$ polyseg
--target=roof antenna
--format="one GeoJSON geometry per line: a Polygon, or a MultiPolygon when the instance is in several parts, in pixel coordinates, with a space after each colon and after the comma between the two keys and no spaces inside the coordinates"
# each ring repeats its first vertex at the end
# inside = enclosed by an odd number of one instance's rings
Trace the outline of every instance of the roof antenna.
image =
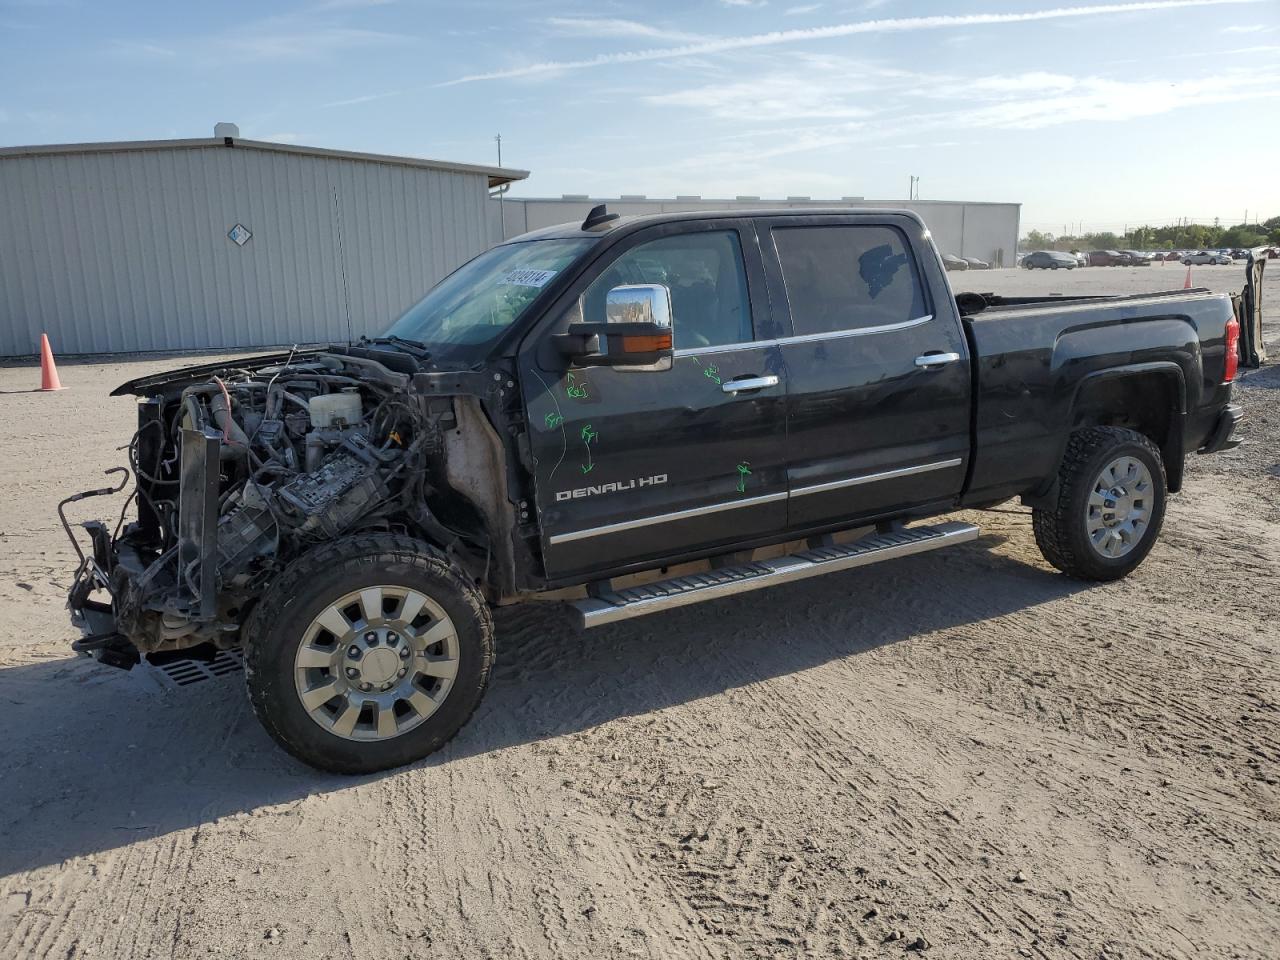
{"type": "Polygon", "coordinates": [[[581,225],[581,229],[585,231],[591,230],[613,221],[619,219],[619,215],[615,213],[611,214],[607,212],[606,204],[602,203],[592,208],[581,225]]]}

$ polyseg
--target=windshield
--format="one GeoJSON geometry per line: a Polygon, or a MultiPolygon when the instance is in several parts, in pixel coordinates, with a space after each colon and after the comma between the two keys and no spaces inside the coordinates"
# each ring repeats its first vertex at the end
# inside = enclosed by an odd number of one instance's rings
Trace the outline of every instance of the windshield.
{"type": "Polygon", "coordinates": [[[503,334],[524,312],[545,286],[595,241],[588,239],[550,239],[502,245],[491,249],[468,262],[437,284],[424,298],[406,311],[387,331],[387,335],[424,343],[437,358],[457,358],[479,352],[503,334]]]}

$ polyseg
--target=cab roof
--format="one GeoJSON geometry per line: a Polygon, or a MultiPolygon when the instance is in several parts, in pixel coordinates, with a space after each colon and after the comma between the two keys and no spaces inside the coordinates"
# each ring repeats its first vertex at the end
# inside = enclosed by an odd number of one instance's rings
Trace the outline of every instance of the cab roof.
{"type": "Polygon", "coordinates": [[[784,208],[690,211],[621,216],[587,229],[579,222],[564,223],[531,231],[506,240],[505,244],[547,239],[599,239],[603,237],[632,232],[652,225],[713,219],[719,220],[768,219],[820,219],[828,217],[860,217],[872,218],[890,215],[912,218],[923,230],[926,226],[919,215],[909,210],[897,208],[864,208],[832,207],[828,208],[784,208]]]}

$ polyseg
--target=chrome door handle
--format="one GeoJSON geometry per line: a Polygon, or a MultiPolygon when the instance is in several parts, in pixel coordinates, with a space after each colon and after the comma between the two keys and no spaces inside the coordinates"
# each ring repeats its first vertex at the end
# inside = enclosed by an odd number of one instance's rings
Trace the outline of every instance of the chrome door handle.
{"type": "Polygon", "coordinates": [[[928,369],[934,367],[957,361],[961,358],[959,353],[932,353],[916,357],[914,362],[917,367],[928,369]]]}
{"type": "Polygon", "coordinates": [[[765,388],[777,386],[779,382],[779,377],[775,375],[767,375],[763,376],[722,382],[722,391],[731,394],[741,391],[757,390],[765,388]]]}

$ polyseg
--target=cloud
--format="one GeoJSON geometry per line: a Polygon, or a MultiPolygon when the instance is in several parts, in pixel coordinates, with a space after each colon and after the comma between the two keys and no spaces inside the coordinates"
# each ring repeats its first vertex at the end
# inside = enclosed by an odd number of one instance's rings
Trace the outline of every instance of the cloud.
{"type": "Polygon", "coordinates": [[[110,45],[108,52],[114,57],[132,60],[143,59],[160,60],[176,58],[178,54],[176,50],[159,44],[142,41],[124,40],[113,40],[110,45]]]}
{"type": "Polygon", "coordinates": [[[107,53],[117,58],[158,60],[180,58],[205,64],[223,65],[228,61],[298,61],[323,59],[349,50],[406,43],[413,39],[401,34],[346,27],[333,23],[318,22],[315,16],[286,15],[263,18],[222,32],[173,38],[163,42],[145,39],[111,40],[107,53]]]}
{"type": "Polygon", "coordinates": [[[867,151],[934,148],[972,138],[981,130],[1032,131],[1075,123],[1114,123],[1206,105],[1280,97],[1280,69],[1229,68],[1174,82],[1166,78],[1119,79],[1035,71],[974,77],[907,70],[827,56],[793,55],[782,68],[742,79],[646,97],[647,102],[662,104],[669,113],[682,110],[695,112],[704,140],[688,142],[679,157],[647,165],[646,174],[661,182],[697,183],[709,168],[738,184],[781,158],[810,155],[829,163],[834,155],[853,159],[867,151]]]}
{"type": "Polygon", "coordinates": [[[314,27],[283,28],[274,30],[245,29],[218,39],[214,42],[232,56],[250,60],[298,60],[322,58],[343,50],[404,42],[406,38],[400,35],[364,29],[320,26],[314,27]]]}
{"type": "MultiPolygon", "coordinates": [[[[717,119],[732,121],[761,122],[795,119],[857,119],[872,116],[874,109],[848,103],[840,97],[833,97],[825,85],[812,83],[808,78],[794,74],[776,73],[757,79],[694,88],[644,97],[645,101],[656,106],[677,107],[702,111],[717,119]]],[[[843,92],[851,92],[855,87],[852,80],[843,92]]]]}
{"type": "Polygon", "coordinates": [[[324,0],[318,5],[317,10],[336,10],[365,8],[390,5],[398,0],[324,0]]]}
{"type": "Polygon", "coordinates": [[[328,102],[321,105],[324,108],[332,108],[356,105],[393,97],[400,95],[402,91],[390,91],[381,93],[364,95],[328,102]]]}
{"type": "Polygon", "coordinates": [[[1220,32],[1226,34],[1246,34],[1272,32],[1277,28],[1273,25],[1259,24],[1253,24],[1251,25],[1235,25],[1222,28],[1220,32]]]}
{"type": "Polygon", "coordinates": [[[627,19],[580,17],[549,17],[546,22],[559,32],[578,36],[597,37],[637,37],[661,39],[668,42],[703,41],[710,38],[697,34],[683,33],[627,19]]]}
{"type": "Polygon", "coordinates": [[[888,33],[1033,22],[1070,18],[1128,14],[1135,12],[1262,2],[1264,0],[1148,0],[1143,2],[1060,8],[1020,13],[991,13],[882,19],[829,26],[779,31],[735,37],[724,37],[672,47],[604,53],[586,59],[542,62],[502,70],[466,75],[438,85],[447,86],[479,81],[523,77],[618,64],[646,62],[866,34],[888,33]]]}
{"type": "Polygon", "coordinates": [[[790,16],[801,15],[814,12],[821,8],[822,4],[818,3],[790,7],[784,10],[784,15],[790,16]]]}

